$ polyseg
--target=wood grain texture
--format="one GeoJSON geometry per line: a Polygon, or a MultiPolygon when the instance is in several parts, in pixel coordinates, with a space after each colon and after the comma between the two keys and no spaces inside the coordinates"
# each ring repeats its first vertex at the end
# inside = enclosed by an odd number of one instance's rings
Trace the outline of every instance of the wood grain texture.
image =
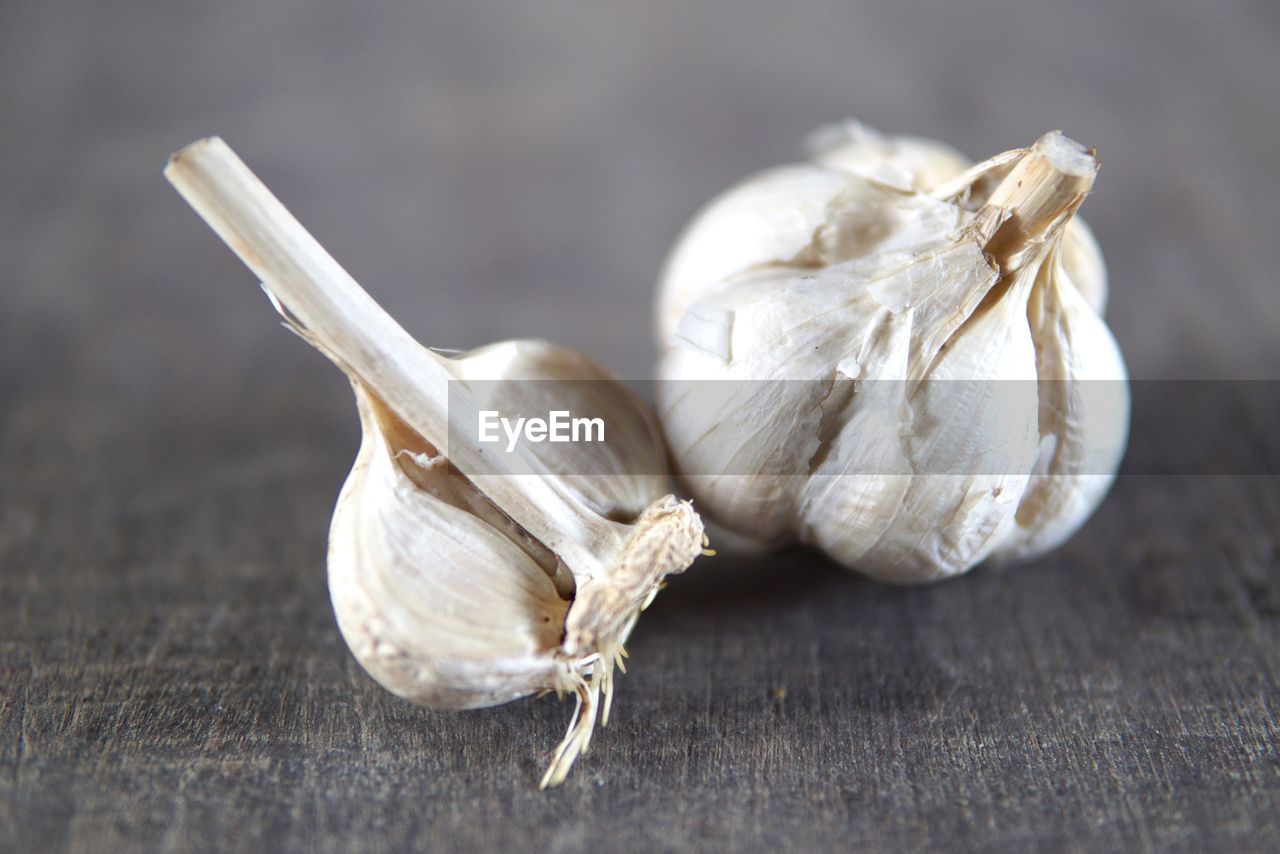
{"type": "MultiPolygon", "coordinates": [[[[419,710],[378,689],[349,657],[335,628],[324,584],[325,525],[358,437],[349,388],[329,365],[281,329],[248,275],[161,180],[166,154],[201,134],[221,132],[376,298],[428,344],[466,347],[513,335],[544,336],[591,352],[625,375],[642,379],[652,361],[648,299],[663,249],[699,202],[748,172],[792,156],[810,126],[850,113],[888,129],[943,137],[976,156],[1029,141],[1054,126],[1100,148],[1104,168],[1085,210],[1112,268],[1112,323],[1137,377],[1276,378],[1280,352],[1273,140],[1280,138],[1278,16],[1268,4],[1161,2],[1032,5],[803,1],[750,10],[729,2],[470,4],[180,4],[17,0],[0,8],[0,492],[0,850],[565,850],[800,849],[1278,850],[1280,838],[1280,477],[1271,476],[1125,477],[1081,537],[1032,567],[980,572],[933,588],[897,589],[857,580],[801,550],[768,561],[708,560],[675,581],[640,622],[612,719],[561,790],[538,793],[537,778],[571,711],[549,697],[456,716],[419,710]]],[[[1140,448],[1214,425],[1202,415],[1134,435],[1140,448]]]]}

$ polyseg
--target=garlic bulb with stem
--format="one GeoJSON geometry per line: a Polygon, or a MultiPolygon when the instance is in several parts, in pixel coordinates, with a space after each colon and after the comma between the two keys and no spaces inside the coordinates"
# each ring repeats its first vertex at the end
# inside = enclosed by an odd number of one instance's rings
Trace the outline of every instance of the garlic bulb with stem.
{"type": "Polygon", "coordinates": [[[666,346],[659,373],[659,414],[681,479],[711,522],[761,543],[808,542],[850,567],[892,582],[918,582],[950,577],[990,557],[1030,557],[1058,545],[1083,523],[1105,494],[1125,446],[1128,421],[1127,379],[1122,356],[1098,313],[1106,278],[1092,238],[1072,237],[1075,212],[1095,181],[1094,154],[1057,132],[943,179],[964,164],[954,152],[921,142],[894,142],[862,130],[839,146],[825,145],[815,163],[772,169],[728,191],[699,213],[676,244],[660,283],[658,324],[666,346]]]}
{"type": "MultiPolygon", "coordinates": [[[[810,137],[807,145],[814,163],[820,166],[847,172],[913,191],[932,192],[959,178],[975,164],[950,146],[938,141],[912,136],[886,136],[856,121],[849,120],[843,123],[818,129],[810,137]]],[[[1064,228],[1058,255],[1063,274],[1100,317],[1105,311],[1108,283],[1100,248],[1092,231],[1082,218],[1074,215],[1064,228]]],[[[1003,176],[1005,167],[988,170],[983,180],[989,183],[1003,176]]]]}
{"type": "Polygon", "coordinates": [[[363,434],[360,451],[338,499],[330,530],[328,561],[331,598],[341,631],[356,658],[378,682],[399,696],[436,709],[481,708],[538,692],[573,693],[578,708],[542,781],[542,786],[558,784],[588,745],[597,716],[607,722],[614,666],[621,668],[626,637],[667,576],[684,570],[707,545],[701,522],[689,503],[667,495],[663,446],[658,428],[639,396],[577,351],[538,341],[508,341],[449,358],[417,344],[318,244],[220,138],[197,141],[172,156],[165,173],[175,187],[257,276],[286,323],[334,362],[353,383],[363,434]],[[486,453],[475,440],[478,411],[528,407],[596,413],[611,429],[610,443],[523,443],[511,454],[486,453]]]}
{"type": "MultiPolygon", "coordinates": [[[[909,136],[887,136],[859,122],[851,120],[817,129],[806,141],[811,160],[772,168],[746,179],[715,198],[693,218],[672,249],[660,278],[657,319],[660,345],[665,347],[681,318],[693,303],[721,288],[736,277],[774,264],[828,264],[854,259],[881,248],[880,239],[892,236],[892,228],[885,225],[878,196],[858,192],[865,181],[907,192],[931,193],[957,179],[967,186],[964,174],[975,165],[952,147],[938,141],[909,136]]],[[[1063,273],[1099,316],[1105,311],[1108,283],[1100,249],[1090,228],[1080,217],[1072,217],[1066,226],[1057,258],[1063,273]]],[[[1003,175],[1012,162],[1007,156],[998,163],[983,163],[982,181],[989,185],[1003,175]]]]}

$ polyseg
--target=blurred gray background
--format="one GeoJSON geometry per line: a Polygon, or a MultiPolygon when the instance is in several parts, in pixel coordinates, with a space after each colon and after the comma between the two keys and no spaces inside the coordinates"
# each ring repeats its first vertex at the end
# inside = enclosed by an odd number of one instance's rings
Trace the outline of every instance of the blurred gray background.
{"type": "Polygon", "coordinates": [[[977,158],[1026,143],[1055,127],[1097,148],[1104,167],[1084,210],[1110,264],[1112,327],[1137,378],[1277,378],[1279,361],[1280,11],[1265,0],[1080,2],[558,2],[0,2],[0,668],[0,848],[229,847],[395,848],[434,844],[644,847],[854,844],[875,847],[1274,847],[1280,796],[1276,755],[1280,503],[1275,478],[1125,480],[1083,538],[1022,574],[983,573],[941,588],[901,591],[854,581],[803,552],[767,565],[717,565],[672,587],[638,635],[613,722],[561,792],[538,796],[532,783],[569,710],[546,699],[460,717],[419,712],[375,688],[346,655],[328,612],[322,572],[326,518],[358,437],[345,379],[280,327],[249,274],[162,180],[167,154],[201,135],[222,134],[358,280],[425,344],[464,348],[511,336],[541,336],[586,350],[626,377],[646,378],[653,360],[651,289],[666,248],[698,205],[747,173],[795,157],[814,126],[851,115],[886,131],[939,137],[977,158]]]}
{"type": "Polygon", "coordinates": [[[325,375],[310,353],[281,341],[239,264],[198,222],[158,175],[169,152],[201,135],[222,134],[353,274],[408,327],[433,346],[468,347],[510,336],[542,336],[588,350],[628,377],[646,377],[654,356],[648,309],[658,265],[678,229],[708,197],[757,169],[799,156],[804,136],[819,124],[852,115],[886,131],[940,137],[976,159],[1027,143],[1054,127],[1098,148],[1104,169],[1084,212],[1100,238],[1114,279],[1111,315],[1136,377],[1275,377],[1280,355],[1275,141],[1280,138],[1280,14],[1268,3],[1114,2],[1063,3],[729,2],[337,3],[7,3],[0,19],[4,291],[5,339],[36,333],[35,348],[74,351],[68,358],[103,384],[118,384],[168,399],[174,386],[218,381],[241,367],[227,363],[268,348],[298,376],[325,375]]]}

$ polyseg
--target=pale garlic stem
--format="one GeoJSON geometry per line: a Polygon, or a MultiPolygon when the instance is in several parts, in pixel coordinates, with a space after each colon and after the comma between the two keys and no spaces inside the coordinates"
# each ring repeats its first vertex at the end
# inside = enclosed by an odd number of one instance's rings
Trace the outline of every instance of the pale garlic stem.
{"type": "Polygon", "coordinates": [[[345,371],[383,399],[401,418],[484,488],[483,492],[500,508],[577,571],[596,566],[596,560],[585,544],[610,535],[606,522],[589,532],[585,515],[520,455],[507,455],[503,462],[510,468],[525,463],[524,469],[487,475],[478,473],[494,469],[468,442],[449,443],[449,421],[465,436],[467,414],[474,416],[474,402],[448,369],[446,361],[422,347],[386,313],[305,229],[220,137],[211,137],[197,141],[171,156],[164,176],[261,281],[318,346],[345,371]],[[452,400],[457,411],[450,413],[450,381],[455,380],[452,400]],[[553,529],[548,521],[553,515],[558,521],[553,529]],[[581,530],[565,530],[576,523],[581,530]]]}
{"type": "Polygon", "coordinates": [[[447,440],[448,370],[424,350],[355,281],[276,198],[220,137],[199,140],[172,155],[164,173],[177,190],[326,352],[382,396],[418,402],[412,423],[430,443],[442,448],[447,440]]]}
{"type": "Polygon", "coordinates": [[[1070,218],[1091,189],[1099,164],[1091,151],[1056,130],[1043,136],[1026,152],[989,196],[985,207],[987,211],[1001,210],[1009,212],[1009,218],[998,227],[986,243],[986,251],[1006,273],[1016,270],[1036,248],[1052,238],[1070,218]]]}

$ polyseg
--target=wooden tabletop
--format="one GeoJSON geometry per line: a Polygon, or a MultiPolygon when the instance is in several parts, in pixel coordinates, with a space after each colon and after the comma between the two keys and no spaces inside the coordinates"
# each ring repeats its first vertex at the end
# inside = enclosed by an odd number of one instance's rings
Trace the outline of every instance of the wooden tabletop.
{"type": "Polygon", "coordinates": [[[1244,464],[1217,469],[1135,464],[1151,452],[1239,433],[1231,411],[1169,405],[1136,424],[1128,473],[1081,535],[1037,563],[911,590],[867,583],[800,549],[766,560],[707,559],[673,583],[639,623],[611,720],[561,789],[539,793],[536,780],[572,709],[550,697],[461,715],[422,711],[378,688],[351,658],[336,630],[324,581],[326,523],[359,435],[346,380],[278,324],[251,277],[161,179],[166,155],[200,135],[221,133],[378,300],[428,345],[465,348],[507,337],[545,337],[586,350],[629,379],[646,378],[655,359],[649,308],[659,262],[679,227],[708,197],[751,171],[795,157],[812,126],[852,114],[885,130],[941,137],[976,157],[1025,144],[1054,127],[1097,147],[1104,167],[1083,212],[1101,240],[1113,280],[1109,318],[1137,379],[1275,380],[1280,372],[1276,139],[1280,138],[1280,15],[1267,3],[1154,0],[1049,4],[796,0],[761,9],[734,2],[338,3],[104,3],[21,0],[0,6],[0,502],[0,850],[166,849],[289,851],[797,849],[1280,849],[1280,467],[1265,429],[1244,441],[1244,464]]]}

